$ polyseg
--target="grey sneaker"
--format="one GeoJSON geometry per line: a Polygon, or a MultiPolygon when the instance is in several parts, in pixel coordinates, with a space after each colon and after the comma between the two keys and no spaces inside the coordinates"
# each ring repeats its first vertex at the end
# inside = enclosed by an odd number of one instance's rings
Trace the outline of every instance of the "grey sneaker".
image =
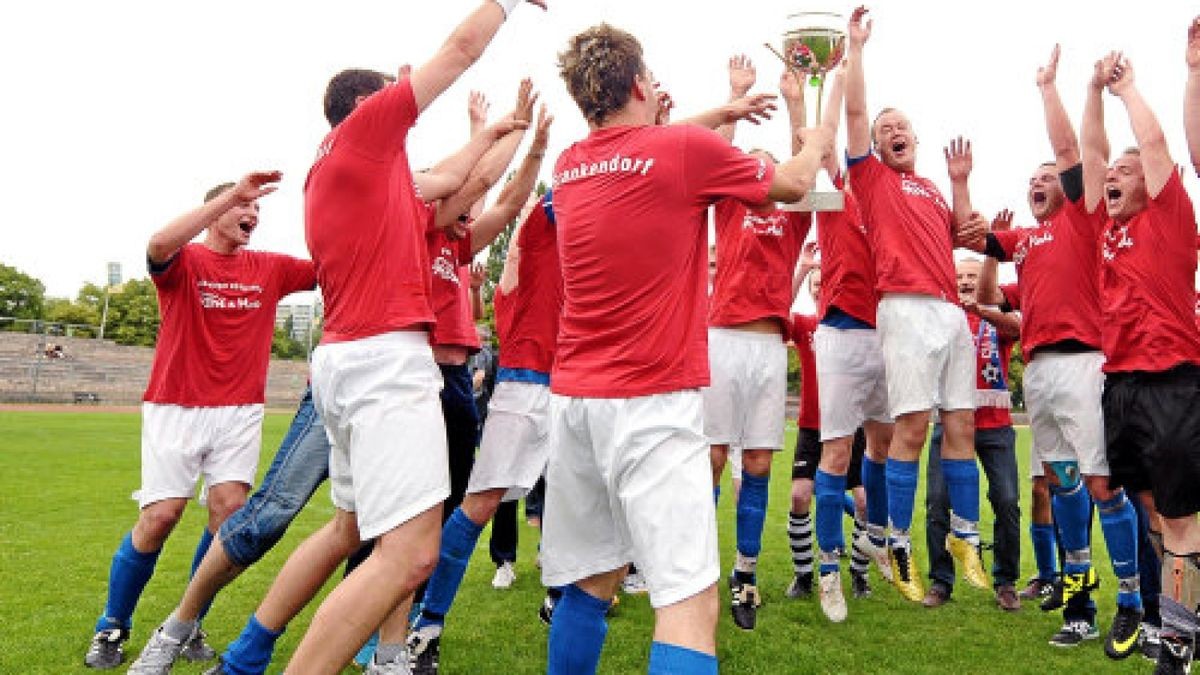
{"type": "Polygon", "coordinates": [[[184,648],[184,643],[176,640],[169,636],[161,626],[153,632],[140,654],[128,670],[132,675],[165,675],[169,673],[174,663],[184,648]]]}
{"type": "Polygon", "coordinates": [[[129,635],[127,631],[117,628],[98,631],[93,637],[84,659],[84,666],[95,669],[114,669],[123,663],[125,658],[123,647],[124,642],[128,640],[129,635]]]}
{"type": "Polygon", "coordinates": [[[217,656],[216,651],[206,642],[207,634],[198,624],[189,639],[183,644],[183,648],[180,656],[184,659],[190,662],[202,662],[211,660],[217,656]]]}
{"type": "Polygon", "coordinates": [[[363,671],[364,675],[411,675],[413,672],[410,667],[410,656],[406,650],[390,662],[380,664],[377,660],[377,656],[372,658],[367,666],[363,671]]]}
{"type": "Polygon", "coordinates": [[[223,661],[219,659],[217,664],[216,664],[203,672],[202,675],[228,675],[227,671],[223,667],[223,661]]]}

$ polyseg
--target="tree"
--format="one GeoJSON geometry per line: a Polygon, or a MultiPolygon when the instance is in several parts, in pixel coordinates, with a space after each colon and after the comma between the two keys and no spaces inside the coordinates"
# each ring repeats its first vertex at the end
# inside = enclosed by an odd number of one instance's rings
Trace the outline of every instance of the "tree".
{"type": "Polygon", "coordinates": [[[160,321],[157,294],[153,282],[148,279],[134,279],[126,282],[110,292],[108,318],[105,328],[106,337],[110,337],[120,344],[129,345],[154,346],[160,321]]]}
{"type": "Polygon", "coordinates": [[[0,316],[21,319],[41,319],[43,314],[45,286],[38,280],[11,266],[0,264],[0,316]]]}
{"type": "Polygon", "coordinates": [[[67,334],[78,337],[95,337],[100,320],[99,312],[92,306],[62,298],[48,298],[45,302],[43,315],[46,321],[65,325],[64,329],[67,334]]]}

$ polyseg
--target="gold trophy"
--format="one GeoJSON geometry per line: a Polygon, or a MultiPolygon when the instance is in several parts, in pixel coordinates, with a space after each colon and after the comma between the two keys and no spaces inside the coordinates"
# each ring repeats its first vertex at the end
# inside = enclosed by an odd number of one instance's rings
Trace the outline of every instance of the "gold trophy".
{"type": "MultiPolygon", "coordinates": [[[[818,126],[821,121],[826,76],[840,63],[845,53],[846,41],[846,20],[842,15],[832,12],[800,12],[787,15],[787,25],[796,26],[783,33],[783,53],[770,44],[766,45],[796,77],[800,86],[808,89],[805,99],[807,120],[812,120],[811,126],[818,126]]],[[[784,206],[784,210],[803,211],[841,211],[844,207],[844,194],[834,186],[824,171],[819,171],[814,189],[801,201],[784,206]]]]}

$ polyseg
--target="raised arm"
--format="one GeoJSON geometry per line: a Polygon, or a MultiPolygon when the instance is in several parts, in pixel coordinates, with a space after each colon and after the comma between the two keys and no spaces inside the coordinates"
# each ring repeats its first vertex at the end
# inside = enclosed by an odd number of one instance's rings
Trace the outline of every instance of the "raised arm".
{"type": "Polygon", "coordinates": [[[1196,17],[1189,27],[1186,59],[1188,70],[1188,77],[1185,91],[1184,112],[1184,125],[1191,161],[1196,172],[1200,175],[1200,17],[1196,17]]]}
{"type": "MultiPolygon", "coordinates": [[[[728,102],[734,102],[746,97],[756,81],[756,70],[750,58],[742,53],[730,58],[728,64],[728,75],[730,92],[728,102]]],[[[735,135],[736,122],[723,124],[715,130],[732,143],[735,135]]]]}
{"type": "Polygon", "coordinates": [[[871,132],[865,93],[865,77],[863,67],[863,48],[870,36],[873,21],[863,20],[868,11],[866,7],[860,6],[853,11],[848,26],[848,40],[849,44],[846,56],[849,60],[847,71],[846,94],[846,114],[847,152],[850,157],[862,157],[869,153],[871,148],[871,132]]]}
{"type": "MultiPolygon", "coordinates": [[[[976,304],[981,305],[999,305],[1003,303],[1004,297],[999,286],[998,272],[999,260],[989,255],[984,258],[976,288],[976,304]]],[[[1013,211],[1004,208],[992,222],[992,232],[999,232],[1011,229],[1013,219],[1013,211]]]]}
{"type": "Polygon", "coordinates": [[[803,245],[797,267],[794,272],[792,287],[792,302],[797,297],[800,289],[812,270],[817,269],[819,266],[816,261],[817,243],[813,240],[803,245]]]}
{"type": "Polygon", "coordinates": [[[535,185],[547,147],[549,130],[554,118],[547,114],[544,105],[540,111],[533,141],[521,165],[514,176],[503,188],[495,204],[481,214],[472,226],[472,254],[477,253],[492,242],[520,213],[535,185]]]}
{"type": "Polygon", "coordinates": [[[483,263],[477,262],[472,262],[470,266],[470,295],[473,319],[476,321],[482,320],[484,316],[484,307],[482,297],[482,287],[486,279],[486,267],[483,263]]]}
{"type": "Polygon", "coordinates": [[[1084,203],[1087,212],[1094,212],[1103,197],[1103,186],[1108,164],[1110,149],[1104,122],[1103,88],[1111,77],[1120,54],[1114,52],[1095,63],[1092,77],[1089,82],[1085,101],[1083,121],[1081,127],[1081,158],[1083,167],[1084,203]]]}
{"type": "Polygon", "coordinates": [[[1176,169],[1164,134],[1159,122],[1135,84],[1134,70],[1129,60],[1125,58],[1117,63],[1108,85],[1111,93],[1121,99],[1127,109],[1134,135],[1137,141],[1148,194],[1152,199],[1158,196],[1176,169]]]}
{"type": "Polygon", "coordinates": [[[252,206],[261,197],[275,191],[282,174],[277,171],[249,173],[230,188],[196,208],[176,218],[151,236],[147,245],[147,257],[152,264],[161,264],[167,262],[185,245],[229,210],[237,207],[252,206]]]}
{"type": "Polygon", "coordinates": [[[756,125],[760,124],[762,120],[770,119],[772,112],[778,108],[775,104],[776,95],[764,93],[746,96],[682,120],[671,122],[669,124],[692,124],[719,131],[723,127],[731,127],[739,121],[747,121],[756,125]]]}
{"type": "Polygon", "coordinates": [[[1048,137],[1055,156],[1057,169],[1060,173],[1078,164],[1080,160],[1080,151],[1079,142],[1061,99],[1056,83],[1057,70],[1060,54],[1060,46],[1055,44],[1049,62],[1038,69],[1036,81],[1041,94],[1048,137]]]}
{"type": "Polygon", "coordinates": [[[788,117],[791,142],[791,151],[793,155],[799,153],[802,145],[799,135],[800,130],[806,127],[806,114],[804,94],[804,88],[795,72],[789,69],[785,69],[780,79],[780,96],[784,101],[788,117]]]}
{"type": "Polygon", "coordinates": [[[837,72],[832,85],[827,92],[821,126],[801,130],[795,134],[802,139],[803,146],[800,152],[787,161],[777,166],[768,194],[770,200],[788,202],[799,201],[813,188],[816,176],[823,163],[833,152],[846,86],[846,68],[840,68],[837,72]]]}
{"type": "Polygon", "coordinates": [[[952,190],[952,208],[955,226],[966,222],[970,217],[973,211],[970,198],[968,183],[973,166],[973,155],[971,142],[959,136],[943,149],[952,190]]]}
{"type": "Polygon", "coordinates": [[[472,168],[478,164],[486,152],[492,148],[498,141],[514,131],[524,130],[528,125],[527,121],[515,120],[512,116],[506,116],[493,125],[482,128],[477,132],[473,132],[467,144],[426,171],[414,173],[414,181],[417,185],[423,199],[430,201],[444,199],[462,188],[472,168]]]}
{"type": "MultiPolygon", "coordinates": [[[[486,127],[488,110],[490,106],[483,92],[472,91],[468,98],[468,117],[470,134],[473,136],[486,127]]],[[[476,218],[482,213],[484,206],[484,197],[480,197],[470,208],[469,213],[470,218],[476,218]]]]}

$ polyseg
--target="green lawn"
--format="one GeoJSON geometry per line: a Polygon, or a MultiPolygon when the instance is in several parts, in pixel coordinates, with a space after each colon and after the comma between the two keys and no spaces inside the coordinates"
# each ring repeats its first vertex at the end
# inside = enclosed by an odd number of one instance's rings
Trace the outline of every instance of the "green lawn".
{"type": "MultiPolygon", "coordinates": [[[[102,606],[110,556],[137,514],[129,495],[138,485],[139,420],[136,414],[0,413],[0,632],[0,673],[86,672],[80,661],[102,606]]],[[[791,451],[778,456],[759,577],[765,600],[756,632],[739,632],[723,613],[719,633],[719,655],[724,673],[917,673],[1152,672],[1152,665],[1138,656],[1119,664],[1105,658],[1099,640],[1069,651],[1048,646],[1045,639],[1058,628],[1059,618],[1028,607],[1014,615],[996,610],[990,594],[960,585],[951,604],[934,611],[906,602],[872,572],[876,594],[867,600],[850,600],[850,617],[844,625],[829,625],[815,601],[790,601],[782,595],[791,573],[785,530],[791,451]]],[[[536,673],[544,671],[545,630],[534,614],[543,593],[534,564],[537,532],[523,527],[517,584],[507,593],[490,588],[492,568],[486,553],[486,535],[468,573],[442,644],[444,673],[536,673]]],[[[333,512],[326,490],[321,490],[280,545],[219,597],[205,625],[215,646],[222,647],[235,636],[290,550],[333,512]]],[[[204,522],[201,509],[192,507],[168,544],[136,613],[131,650],[135,654],[150,631],[175,604],[184,587],[195,542],[204,522]]],[[[644,673],[653,617],[645,596],[624,597],[610,626],[602,668],[605,673],[644,673]]],[[[280,672],[307,625],[315,604],[297,619],[280,642],[274,672],[280,672]]],[[[731,490],[725,489],[720,510],[722,556],[727,569],[733,554],[731,490]]],[[[262,467],[264,471],[291,417],[277,414],[267,416],[262,467]]],[[[1108,589],[1114,584],[1101,543],[1094,557],[1108,589]]],[[[1023,472],[1028,462],[1028,432],[1020,431],[1018,450],[1023,472]]],[[[1101,628],[1106,630],[1113,606],[1107,592],[1101,600],[1101,628]]],[[[1023,564],[1026,575],[1034,566],[1026,537],[1023,564]]],[[[923,537],[917,516],[918,560],[924,565],[923,537]]],[[[984,505],[985,539],[990,539],[990,509],[984,505]]],[[[199,673],[199,666],[181,665],[176,672],[199,673]]]]}

